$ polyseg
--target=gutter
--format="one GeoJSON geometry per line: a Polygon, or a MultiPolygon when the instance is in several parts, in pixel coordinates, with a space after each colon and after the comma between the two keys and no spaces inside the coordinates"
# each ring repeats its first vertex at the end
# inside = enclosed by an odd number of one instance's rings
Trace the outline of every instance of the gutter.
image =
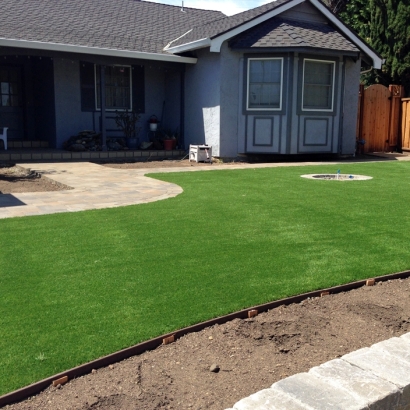
{"type": "Polygon", "coordinates": [[[122,50],[103,48],[83,46],[67,44],[53,43],[35,41],[19,40],[14,39],[0,38],[0,46],[31,49],[83,54],[104,56],[111,57],[117,57],[138,59],[156,61],[177,62],[181,63],[196,64],[198,58],[176,56],[171,54],[164,54],[143,52],[126,50],[122,50]]]}

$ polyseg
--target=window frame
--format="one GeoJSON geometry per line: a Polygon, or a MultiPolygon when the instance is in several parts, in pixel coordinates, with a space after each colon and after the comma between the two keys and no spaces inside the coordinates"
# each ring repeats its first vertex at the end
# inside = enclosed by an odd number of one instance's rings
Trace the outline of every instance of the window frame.
{"type": "MultiPolygon", "coordinates": [[[[133,67],[131,65],[117,64],[110,64],[105,67],[121,67],[129,69],[129,101],[130,105],[128,108],[124,107],[120,108],[111,108],[106,106],[105,110],[114,112],[117,111],[127,111],[125,110],[132,111],[133,109],[133,89],[132,76],[133,78],[132,71],[133,67]]],[[[99,69],[100,65],[94,63],[94,76],[95,98],[95,111],[101,111],[101,106],[98,105],[99,99],[99,93],[100,89],[99,85],[97,81],[97,77],[99,74],[99,69]]],[[[106,86],[107,89],[107,83],[106,86]]]]}
{"type": "MultiPolygon", "coordinates": [[[[333,113],[335,108],[335,100],[336,70],[337,68],[335,60],[323,60],[311,58],[303,58],[302,80],[301,95],[301,112],[320,112],[333,113]],[[332,65],[333,70],[331,78],[332,82],[331,87],[331,108],[305,108],[304,104],[305,82],[305,69],[307,60],[318,63],[322,63],[332,65]]],[[[319,86],[322,84],[316,84],[319,86]]]]}
{"type": "Polygon", "coordinates": [[[246,111],[251,112],[281,112],[283,109],[283,97],[284,75],[284,57],[248,57],[246,65],[247,69],[246,80],[246,111]],[[279,107],[271,107],[267,108],[259,107],[250,107],[250,67],[252,61],[265,61],[268,60],[279,60],[280,62],[281,73],[280,74],[280,84],[279,107]]]}

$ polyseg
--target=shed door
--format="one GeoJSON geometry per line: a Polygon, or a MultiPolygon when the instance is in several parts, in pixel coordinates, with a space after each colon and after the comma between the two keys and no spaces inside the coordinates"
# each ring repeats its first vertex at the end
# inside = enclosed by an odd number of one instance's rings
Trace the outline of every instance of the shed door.
{"type": "Polygon", "coordinates": [[[337,64],[336,60],[322,60],[307,58],[303,58],[299,61],[298,68],[298,93],[296,113],[294,114],[292,124],[292,144],[291,153],[297,154],[302,153],[337,153],[338,151],[340,93],[336,91],[339,82],[337,64]]]}
{"type": "Polygon", "coordinates": [[[284,57],[257,57],[257,58],[247,58],[246,77],[245,107],[246,115],[246,148],[247,152],[263,153],[279,153],[280,149],[281,118],[284,110],[284,99],[283,95],[284,85],[284,57]]]}

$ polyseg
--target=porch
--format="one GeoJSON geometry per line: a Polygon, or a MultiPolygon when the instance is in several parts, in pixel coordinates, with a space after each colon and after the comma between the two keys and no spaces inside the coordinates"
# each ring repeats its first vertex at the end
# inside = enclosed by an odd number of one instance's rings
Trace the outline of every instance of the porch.
{"type": "Polygon", "coordinates": [[[32,162],[56,161],[60,162],[100,160],[119,160],[142,161],[146,161],[150,159],[171,158],[180,158],[186,155],[186,151],[178,149],[174,150],[138,150],[108,151],[74,152],[59,149],[49,148],[47,141],[9,141],[9,150],[0,150],[0,162],[32,162]]]}

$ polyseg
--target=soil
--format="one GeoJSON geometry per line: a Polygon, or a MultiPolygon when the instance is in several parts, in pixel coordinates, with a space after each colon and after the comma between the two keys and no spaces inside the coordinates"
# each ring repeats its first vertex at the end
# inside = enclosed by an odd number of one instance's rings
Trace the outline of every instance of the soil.
{"type": "Polygon", "coordinates": [[[108,167],[124,169],[157,168],[190,167],[195,167],[199,166],[214,167],[235,165],[241,163],[252,163],[259,162],[256,158],[252,159],[244,157],[242,158],[236,158],[221,160],[217,159],[213,159],[213,163],[207,162],[198,162],[190,161],[187,159],[166,159],[159,161],[155,160],[137,161],[128,161],[130,162],[120,160],[116,162],[111,161],[107,163],[100,162],[100,164],[108,167]]]}
{"type": "Polygon", "coordinates": [[[4,407],[9,410],[37,409],[46,410],[136,409],[141,410],[168,409],[208,409],[219,410],[232,407],[237,401],[271,385],[281,379],[294,374],[307,371],[312,367],[383,340],[410,332],[410,279],[378,282],[375,287],[366,286],[349,292],[309,299],[301,303],[276,308],[250,319],[236,319],[225,324],[210,327],[200,332],[188,334],[173,343],[94,371],[90,374],[71,381],[60,387],[50,387],[42,393],[23,402],[4,407]],[[210,372],[212,364],[220,368],[219,372],[210,372]]]}
{"type": "MultiPolygon", "coordinates": [[[[294,374],[307,371],[311,368],[355,350],[410,331],[410,279],[379,282],[374,286],[367,286],[348,292],[308,299],[301,303],[278,307],[251,319],[237,319],[222,325],[212,326],[200,332],[188,334],[173,343],[94,371],[87,375],[73,380],[62,386],[50,387],[38,395],[5,408],[9,410],[85,410],[100,409],[143,410],[166,409],[200,409],[219,410],[232,407],[239,400],[257,391],[268,387],[279,380],[294,374]],[[215,366],[220,371],[210,371],[215,366]]],[[[27,181],[44,182],[42,177],[30,179],[21,175],[22,187],[27,187],[27,181]]],[[[110,164],[117,167],[146,167],[147,163],[129,164],[110,164]]],[[[17,175],[13,175],[12,187],[20,189],[17,175]]],[[[4,167],[0,172],[0,185],[4,178],[4,167]]],[[[44,184],[40,190],[47,190],[44,184]]],[[[197,166],[193,163],[184,166],[197,166]]]]}
{"type": "Polygon", "coordinates": [[[0,194],[8,194],[30,192],[41,192],[65,190],[72,188],[47,178],[36,173],[15,165],[4,164],[0,164],[0,194]]]}

